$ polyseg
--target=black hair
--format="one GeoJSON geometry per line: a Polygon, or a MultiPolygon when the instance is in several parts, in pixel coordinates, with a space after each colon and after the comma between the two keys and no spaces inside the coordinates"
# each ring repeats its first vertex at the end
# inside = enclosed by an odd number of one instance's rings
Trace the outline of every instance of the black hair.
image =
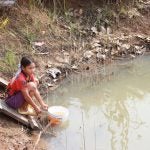
{"type": "Polygon", "coordinates": [[[25,57],[22,57],[20,64],[21,64],[21,67],[25,67],[24,68],[30,65],[32,62],[29,58],[25,57]]]}

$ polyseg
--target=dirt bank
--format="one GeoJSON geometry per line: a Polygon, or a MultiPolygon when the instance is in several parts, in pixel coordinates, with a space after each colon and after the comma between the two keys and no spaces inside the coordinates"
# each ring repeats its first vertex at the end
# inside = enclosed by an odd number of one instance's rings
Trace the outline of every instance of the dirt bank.
{"type": "MultiPolygon", "coordinates": [[[[2,114],[0,114],[0,146],[1,150],[29,150],[33,149],[33,147],[35,143],[35,139],[37,139],[37,138],[36,134],[33,135],[30,131],[30,130],[26,128],[12,119],[2,114]]],[[[46,143],[42,140],[41,140],[38,146],[37,150],[46,150],[46,143]]]]}
{"type": "MultiPolygon", "coordinates": [[[[149,12],[150,8],[148,2],[145,1],[140,3],[136,6],[128,9],[122,8],[118,16],[118,12],[107,9],[110,14],[106,16],[106,12],[103,8],[88,10],[81,7],[77,9],[71,9],[67,11],[65,16],[59,16],[46,11],[48,9],[40,9],[34,6],[16,6],[8,10],[1,10],[0,29],[0,76],[8,80],[12,77],[17,68],[20,58],[24,55],[28,55],[33,58],[37,66],[37,70],[36,74],[40,81],[40,91],[44,97],[48,91],[56,89],[63,79],[71,73],[79,73],[85,71],[92,71],[99,68],[104,64],[108,64],[117,59],[133,59],[150,51],[150,25],[149,12]],[[111,15],[112,22],[109,20],[111,15]]],[[[17,123],[13,120],[2,115],[0,115],[0,141],[1,149],[21,150],[32,149],[35,138],[28,129],[17,123]]],[[[41,141],[38,149],[46,149],[44,141],[41,141]]],[[[0,98],[3,98],[2,93],[0,98]]]]}

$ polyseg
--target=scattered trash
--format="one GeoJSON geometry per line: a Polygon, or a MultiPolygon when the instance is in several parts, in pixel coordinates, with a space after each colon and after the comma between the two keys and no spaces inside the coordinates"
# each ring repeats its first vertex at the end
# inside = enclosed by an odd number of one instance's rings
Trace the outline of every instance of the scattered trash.
{"type": "Polygon", "coordinates": [[[97,34],[98,32],[96,27],[92,27],[91,30],[93,33],[97,34]]]}
{"type": "Polygon", "coordinates": [[[40,47],[44,45],[46,43],[44,42],[35,42],[33,43],[35,46],[39,46],[40,47]]]}
{"type": "Polygon", "coordinates": [[[135,53],[138,55],[141,55],[143,52],[139,50],[138,49],[135,53]]]}
{"type": "Polygon", "coordinates": [[[71,69],[78,70],[78,67],[74,65],[71,67],[71,69]]]}
{"type": "Polygon", "coordinates": [[[48,83],[47,86],[49,87],[53,87],[55,85],[51,83],[48,83]]]}
{"type": "Polygon", "coordinates": [[[61,74],[61,71],[59,69],[55,68],[51,68],[47,70],[46,73],[47,73],[52,77],[55,79],[55,78],[61,74]]]}
{"type": "Polygon", "coordinates": [[[59,80],[57,79],[53,79],[54,82],[57,82],[59,80]]]}
{"type": "Polygon", "coordinates": [[[121,47],[127,49],[131,48],[130,47],[130,45],[128,44],[122,44],[121,47]]]}
{"type": "Polygon", "coordinates": [[[0,6],[4,7],[7,6],[9,7],[14,5],[16,1],[17,0],[0,0],[0,6]]]}
{"type": "Polygon", "coordinates": [[[140,50],[142,48],[139,46],[134,46],[136,50],[140,50]]]}
{"type": "Polygon", "coordinates": [[[35,49],[35,54],[40,55],[48,55],[50,50],[50,48],[44,43],[46,42],[41,41],[43,42],[33,42],[32,44],[34,51],[35,49]]]}
{"type": "Polygon", "coordinates": [[[86,51],[84,54],[84,58],[88,58],[87,59],[91,58],[94,54],[92,51],[86,51]]]}
{"type": "Polygon", "coordinates": [[[106,55],[99,53],[97,53],[96,57],[100,60],[105,60],[106,59],[106,55]]]}

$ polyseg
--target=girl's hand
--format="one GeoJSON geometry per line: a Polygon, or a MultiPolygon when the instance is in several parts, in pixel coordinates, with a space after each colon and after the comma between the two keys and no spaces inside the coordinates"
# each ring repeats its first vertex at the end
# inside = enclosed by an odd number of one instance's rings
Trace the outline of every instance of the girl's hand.
{"type": "Polygon", "coordinates": [[[42,110],[43,109],[47,111],[48,109],[48,105],[44,103],[42,106],[42,110]]]}
{"type": "Polygon", "coordinates": [[[42,112],[40,108],[38,106],[35,110],[37,114],[40,114],[42,112]]]}

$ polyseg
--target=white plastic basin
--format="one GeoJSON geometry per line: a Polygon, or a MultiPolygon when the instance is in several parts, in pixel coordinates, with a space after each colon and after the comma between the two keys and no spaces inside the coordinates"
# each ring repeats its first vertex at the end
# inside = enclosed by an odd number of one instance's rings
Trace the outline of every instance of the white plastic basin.
{"type": "Polygon", "coordinates": [[[68,119],[69,114],[69,110],[66,108],[62,106],[52,106],[48,108],[48,112],[50,116],[54,118],[59,119],[63,122],[67,121],[68,119]]]}

